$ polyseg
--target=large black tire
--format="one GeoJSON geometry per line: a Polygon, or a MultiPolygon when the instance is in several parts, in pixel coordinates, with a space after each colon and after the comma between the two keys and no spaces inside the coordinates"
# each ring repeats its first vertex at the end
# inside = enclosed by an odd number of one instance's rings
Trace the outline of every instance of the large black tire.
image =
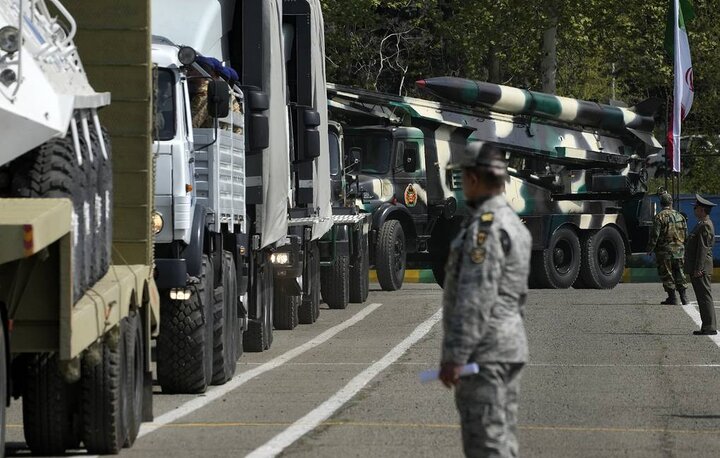
{"type": "Polygon", "coordinates": [[[347,256],[337,256],[331,266],[325,266],[321,267],[320,277],[321,281],[321,294],[324,302],[332,309],[346,309],[349,301],[349,290],[350,286],[349,279],[349,260],[347,256]]]}
{"type": "Polygon", "coordinates": [[[553,233],[548,248],[541,251],[532,252],[531,268],[534,281],[542,288],[564,289],[573,285],[579,275],[581,258],[580,241],[575,231],[567,225],[559,228],[553,233]]]}
{"type": "Polygon", "coordinates": [[[291,330],[298,326],[299,320],[298,313],[302,300],[302,296],[295,295],[291,295],[282,284],[278,282],[275,286],[273,306],[273,322],[275,329],[282,330],[291,330]]]}
{"type": "Polygon", "coordinates": [[[117,454],[125,442],[125,428],[127,424],[125,419],[127,402],[123,395],[124,370],[123,363],[125,359],[125,341],[122,337],[126,331],[127,320],[121,320],[118,341],[114,348],[107,342],[101,343],[101,362],[92,365],[85,358],[83,361],[82,376],[83,441],[90,454],[117,454]]]}
{"type": "Polygon", "coordinates": [[[260,308],[260,316],[248,321],[248,328],[244,335],[243,343],[245,351],[252,352],[261,352],[270,348],[272,344],[273,338],[272,330],[273,326],[273,315],[272,317],[274,299],[273,288],[273,274],[271,264],[266,260],[265,265],[260,267],[254,267],[257,271],[251,287],[251,293],[254,295],[256,303],[260,308]]]}
{"type": "Polygon", "coordinates": [[[605,226],[604,228],[586,234],[582,242],[582,258],[580,274],[583,287],[597,289],[612,289],[621,281],[624,270],[626,257],[624,241],[619,231],[614,226],[605,226]]]}
{"type": "Polygon", "coordinates": [[[111,154],[111,148],[107,131],[103,128],[101,137],[92,125],[90,129],[91,137],[91,143],[97,170],[96,175],[97,184],[94,199],[94,211],[95,233],[93,275],[97,281],[102,278],[108,271],[111,257],[112,235],[112,198],[113,184],[111,154]],[[103,142],[106,149],[107,157],[103,156],[102,149],[103,142]]]}
{"type": "Polygon", "coordinates": [[[367,234],[362,234],[357,256],[350,265],[350,271],[349,301],[352,303],[365,303],[369,294],[369,251],[368,238],[367,234]]]}
{"type": "Polygon", "coordinates": [[[431,267],[436,283],[443,288],[445,278],[447,261],[448,260],[450,245],[461,229],[462,221],[462,217],[455,217],[450,220],[439,220],[434,229],[429,240],[429,250],[431,257],[431,267]]]}
{"type": "Polygon", "coordinates": [[[8,375],[8,368],[7,364],[5,334],[6,333],[4,320],[0,322],[0,456],[4,456],[5,446],[6,411],[7,399],[8,375]]]}
{"type": "Polygon", "coordinates": [[[300,324],[312,324],[318,319],[320,311],[319,305],[321,300],[320,285],[320,267],[319,248],[317,245],[313,245],[307,254],[305,262],[306,264],[306,273],[303,278],[305,294],[303,296],[301,305],[298,312],[300,324]]]}
{"type": "Polygon", "coordinates": [[[144,349],[141,318],[137,311],[132,311],[126,319],[127,323],[124,334],[126,352],[125,357],[126,365],[125,365],[128,383],[125,390],[128,399],[127,406],[127,412],[125,416],[126,434],[124,446],[131,447],[137,438],[141,426],[144,400],[144,377],[145,373],[144,360],[144,349]]]}
{"type": "Polygon", "coordinates": [[[379,284],[384,291],[392,291],[399,290],[402,286],[404,279],[406,263],[406,255],[405,236],[400,222],[396,220],[389,220],[384,223],[380,229],[377,242],[375,262],[379,284]]]}
{"type": "Polygon", "coordinates": [[[95,284],[99,279],[98,275],[100,271],[98,264],[100,257],[100,245],[105,240],[99,229],[102,223],[101,216],[97,210],[98,180],[99,170],[98,151],[94,149],[92,132],[94,128],[90,129],[90,144],[85,138],[82,123],[73,121],[76,125],[79,137],[79,142],[83,159],[82,169],[85,175],[84,180],[86,186],[85,195],[85,200],[83,204],[84,220],[83,236],[85,255],[85,276],[89,285],[95,284]]]}
{"type": "Polygon", "coordinates": [[[215,315],[213,362],[213,375],[212,384],[220,385],[225,383],[232,378],[236,369],[237,356],[236,352],[238,327],[237,306],[236,268],[235,262],[231,253],[227,251],[223,251],[222,267],[223,285],[224,296],[220,307],[216,308],[215,315]]]}
{"type": "Polygon", "coordinates": [[[92,191],[96,185],[87,186],[87,178],[83,168],[87,165],[80,166],[71,135],[65,137],[51,139],[23,158],[16,163],[16,172],[12,179],[12,194],[17,197],[48,198],[69,198],[73,204],[73,222],[74,229],[72,242],[73,268],[72,280],[73,284],[73,303],[83,296],[89,285],[88,267],[91,263],[92,243],[89,237],[85,237],[86,218],[85,205],[87,201],[88,191],[92,191]]]}
{"type": "Polygon", "coordinates": [[[213,275],[212,266],[207,255],[203,255],[201,273],[198,283],[192,286],[192,295],[187,301],[170,300],[165,291],[161,295],[161,322],[157,345],[158,359],[157,363],[158,381],[164,393],[179,393],[190,394],[203,393],[212,379],[213,323],[213,275]]]}
{"type": "MultiPolygon", "coordinates": [[[[52,455],[63,454],[66,449],[75,448],[79,445],[80,439],[78,435],[80,418],[79,412],[76,408],[77,398],[76,386],[70,385],[65,382],[58,369],[58,359],[56,354],[50,353],[40,353],[32,356],[28,362],[27,371],[23,389],[23,421],[25,438],[29,448],[35,455],[52,455]]],[[[3,385],[3,396],[5,396],[5,385],[3,385]]]]}

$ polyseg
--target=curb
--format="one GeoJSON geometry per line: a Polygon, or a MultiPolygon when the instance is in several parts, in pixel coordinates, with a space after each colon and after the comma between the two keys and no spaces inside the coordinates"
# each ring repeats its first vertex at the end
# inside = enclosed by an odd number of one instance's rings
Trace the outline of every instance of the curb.
{"type": "MultiPolygon", "coordinates": [[[[656,268],[637,267],[625,268],[621,282],[624,283],[658,283],[660,280],[656,268]]],[[[405,272],[404,283],[436,283],[432,270],[428,269],[410,269],[405,272]]],[[[712,282],[720,282],[720,268],[713,268],[712,282]]],[[[377,274],[375,270],[370,270],[370,282],[377,282],[377,274]]]]}

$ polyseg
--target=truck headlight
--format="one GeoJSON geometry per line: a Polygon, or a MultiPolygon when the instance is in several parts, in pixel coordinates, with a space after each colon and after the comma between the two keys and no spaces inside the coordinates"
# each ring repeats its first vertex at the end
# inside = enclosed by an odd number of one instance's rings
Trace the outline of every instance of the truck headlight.
{"type": "Polygon", "coordinates": [[[162,216],[159,212],[155,211],[152,214],[151,224],[152,226],[153,234],[155,235],[159,234],[162,230],[164,226],[164,221],[162,216]]]}
{"type": "Polygon", "coordinates": [[[285,252],[281,252],[279,253],[273,253],[270,258],[272,263],[275,264],[289,264],[290,260],[290,254],[285,252]]]}
{"type": "Polygon", "coordinates": [[[18,51],[20,45],[20,41],[19,32],[17,28],[12,26],[6,26],[0,29],[0,49],[8,53],[14,53],[18,51]]]}
{"type": "Polygon", "coordinates": [[[171,300],[177,300],[184,301],[190,299],[192,293],[190,289],[182,288],[174,288],[170,290],[169,295],[171,300]]]}

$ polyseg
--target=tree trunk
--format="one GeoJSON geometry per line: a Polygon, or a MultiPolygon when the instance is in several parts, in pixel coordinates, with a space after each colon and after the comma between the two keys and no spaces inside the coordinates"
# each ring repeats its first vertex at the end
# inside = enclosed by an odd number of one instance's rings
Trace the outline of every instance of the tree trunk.
{"type": "Polygon", "coordinates": [[[487,66],[488,76],[488,80],[489,82],[498,84],[501,83],[500,66],[500,62],[497,56],[497,45],[490,45],[488,52],[487,66]]]}
{"type": "Polygon", "coordinates": [[[542,91],[546,93],[556,94],[556,82],[557,60],[556,48],[558,19],[557,14],[553,14],[550,19],[548,27],[543,34],[542,47],[543,58],[541,67],[542,77],[542,91]]]}

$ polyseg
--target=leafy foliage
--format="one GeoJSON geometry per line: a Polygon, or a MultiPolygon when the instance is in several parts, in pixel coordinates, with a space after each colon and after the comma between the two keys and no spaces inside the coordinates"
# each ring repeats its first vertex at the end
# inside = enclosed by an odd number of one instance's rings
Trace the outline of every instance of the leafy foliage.
{"type": "MultiPolygon", "coordinates": [[[[322,0],[325,15],[328,77],[333,82],[404,95],[417,95],[414,83],[417,79],[435,76],[460,76],[537,90],[541,89],[542,40],[544,31],[557,20],[557,93],[564,96],[606,102],[612,98],[633,104],[652,96],[667,99],[672,93],[672,64],[665,53],[663,45],[669,0],[651,0],[640,2],[621,0],[588,0],[581,2],[565,0],[322,0]]],[[[692,0],[697,17],[687,24],[694,67],[696,97],[692,110],[684,124],[684,135],[717,136],[716,123],[720,118],[720,53],[716,51],[720,38],[720,11],[715,0],[692,0]]],[[[714,181],[702,178],[706,173],[720,176],[720,159],[712,157],[687,157],[685,184],[711,192],[720,192],[720,182],[711,185],[699,184],[714,181]]],[[[660,113],[657,136],[664,139],[665,113],[660,113]]],[[[714,140],[709,152],[717,151],[718,142],[714,140]]]]}

